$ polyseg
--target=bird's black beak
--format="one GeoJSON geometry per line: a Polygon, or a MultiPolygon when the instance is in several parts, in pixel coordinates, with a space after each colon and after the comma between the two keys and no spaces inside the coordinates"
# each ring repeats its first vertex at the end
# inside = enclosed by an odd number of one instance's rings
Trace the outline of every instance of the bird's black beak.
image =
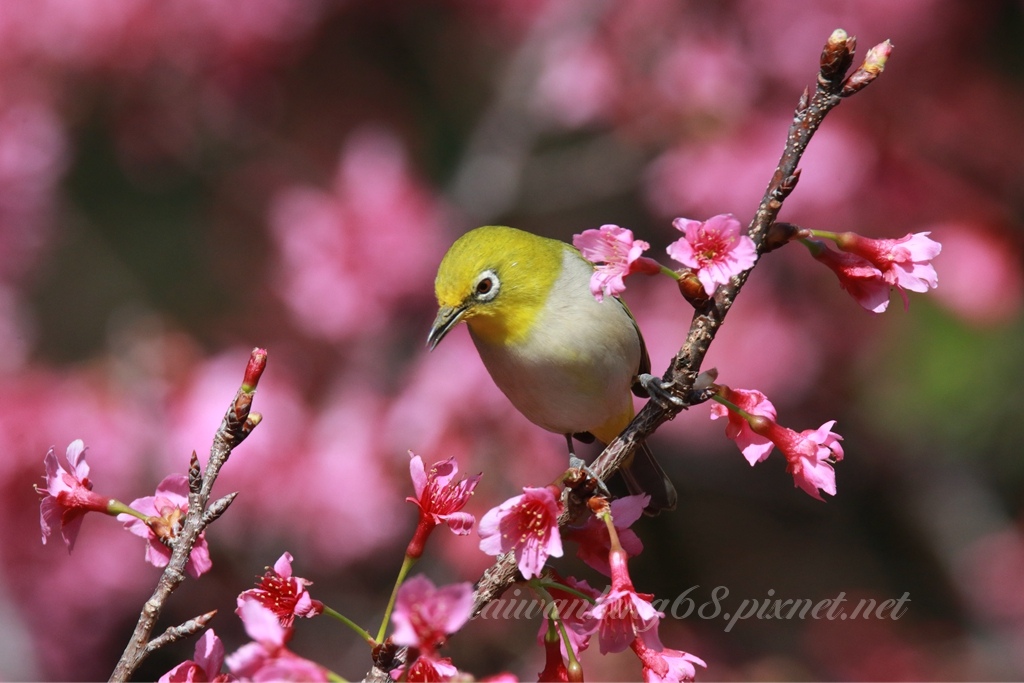
{"type": "Polygon", "coordinates": [[[427,338],[427,346],[432,351],[444,337],[461,319],[466,309],[464,306],[451,307],[452,306],[441,306],[434,321],[427,338]]]}

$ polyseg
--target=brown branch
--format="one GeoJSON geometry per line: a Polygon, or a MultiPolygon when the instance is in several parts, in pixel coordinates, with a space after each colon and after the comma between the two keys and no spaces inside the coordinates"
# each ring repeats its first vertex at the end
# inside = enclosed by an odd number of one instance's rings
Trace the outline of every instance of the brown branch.
{"type": "Polygon", "coordinates": [[[216,613],[216,609],[209,612],[191,619],[176,626],[170,627],[159,636],[151,640],[146,646],[147,654],[156,650],[163,646],[177,641],[195,634],[203,630],[216,613]]]}
{"type": "Polygon", "coordinates": [[[221,468],[227,461],[234,447],[241,443],[260,420],[259,413],[249,413],[257,384],[266,364],[267,354],[263,349],[253,349],[242,384],[231,403],[214,437],[206,470],[201,476],[197,457],[193,451],[188,475],[189,489],[189,504],[181,529],[174,540],[171,557],[159,580],[153,593],[144,605],[135,629],[120,659],[110,677],[110,681],[125,681],[135,672],[149,654],[161,646],[201,630],[214,613],[201,616],[170,629],[155,639],[150,638],[167,599],[185,579],[185,567],[195,543],[208,524],[225,511],[236,494],[230,494],[217,501],[207,509],[212,489],[221,468]]]}
{"type": "MultiPolygon", "coordinates": [[[[783,153],[748,229],[760,256],[769,249],[765,239],[785,200],[797,184],[799,177],[798,164],[811,138],[827,115],[843,98],[861,90],[880,74],[892,45],[887,41],[871,50],[862,66],[847,79],[846,74],[852,64],[856,41],[839,28],[830,37],[821,54],[819,71],[813,95],[805,90],[796,108],[783,153]]],[[[697,305],[685,342],[672,360],[662,378],[683,401],[683,406],[664,406],[649,400],[625,430],[605,448],[591,466],[593,473],[603,480],[613,474],[635,449],[663,423],[674,418],[681,410],[710,398],[697,384],[702,362],[724,319],[751,272],[752,268],[719,288],[713,298],[697,305]]],[[[478,582],[474,597],[474,617],[489,602],[500,596],[517,578],[518,572],[514,556],[509,553],[499,557],[478,582]]],[[[560,518],[560,526],[568,522],[569,513],[560,518]]]]}

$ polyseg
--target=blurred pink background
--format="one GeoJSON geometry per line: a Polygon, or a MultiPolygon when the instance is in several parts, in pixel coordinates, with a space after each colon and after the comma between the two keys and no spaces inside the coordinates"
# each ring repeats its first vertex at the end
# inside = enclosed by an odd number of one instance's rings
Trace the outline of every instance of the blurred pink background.
{"type": "MultiPolygon", "coordinates": [[[[664,427],[651,442],[681,491],[680,509],[636,527],[647,548],[632,564],[638,588],[670,600],[692,586],[703,601],[723,585],[734,608],[742,599],[860,597],[912,599],[901,620],[746,620],[727,633],[722,619],[665,619],[661,639],[707,660],[706,680],[1018,680],[1024,676],[1024,508],[1021,216],[1024,209],[1024,46],[1024,2],[943,0],[834,2],[629,0],[390,2],[307,0],[16,0],[0,5],[0,498],[0,679],[94,680],[108,677],[159,574],[143,561],[144,545],[112,519],[89,515],[71,556],[58,538],[41,545],[36,494],[46,450],[84,439],[97,492],[126,501],[150,494],[166,473],[184,472],[192,449],[204,455],[254,345],[267,347],[271,358],[254,406],[266,419],[228,462],[216,491],[241,495],[208,535],[215,569],[173,596],[160,628],[217,608],[213,625],[231,651],[245,642],[233,599],[287,549],[316,597],[374,630],[415,523],[407,450],[431,462],[455,455],[463,471],[485,473],[469,510],[478,514],[528,485],[546,484],[564,467],[564,441],[526,422],[493,386],[462,329],[429,355],[423,344],[434,313],[433,274],[446,247],[469,227],[506,223],[561,239],[608,222],[631,228],[665,264],[672,219],[731,212],[747,223],[777,162],[799,93],[814,80],[820,47],[837,26],[859,38],[858,56],[888,37],[896,46],[883,78],[832,112],[806,154],[801,181],[780,216],[799,225],[890,237],[929,230],[942,244],[938,290],[877,317],[862,311],[800,246],[773,253],[757,268],[707,359],[727,385],[764,390],[786,425],[801,431],[835,418],[848,456],[838,468],[838,495],[823,505],[794,488],[778,454],[752,470],[701,405],[664,427]]],[[[506,670],[530,679],[543,666],[534,623],[485,623],[453,638],[447,650],[457,664],[480,676],[506,670]]],[[[667,278],[632,280],[626,293],[660,374],[683,339],[691,313],[667,278]]],[[[300,623],[292,648],[350,678],[366,673],[369,654],[350,632],[322,620],[300,623]]],[[[438,583],[477,579],[489,560],[468,540],[439,531],[418,568],[438,583]]],[[[604,658],[586,653],[590,681],[638,676],[632,653],[604,658]]],[[[138,678],[151,680],[193,653],[191,641],[153,655],[138,678]]],[[[555,566],[604,586],[570,551],[555,566]]]]}

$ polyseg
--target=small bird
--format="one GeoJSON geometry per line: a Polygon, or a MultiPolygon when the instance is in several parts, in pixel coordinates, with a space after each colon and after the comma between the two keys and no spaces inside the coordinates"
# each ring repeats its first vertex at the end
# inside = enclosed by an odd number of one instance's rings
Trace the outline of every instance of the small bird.
{"type": "MultiPolygon", "coordinates": [[[[609,442],[627,426],[634,415],[631,391],[642,397],[653,395],[659,400],[674,400],[659,379],[649,374],[650,361],[641,333],[623,301],[611,296],[599,303],[589,290],[594,268],[575,248],[563,242],[504,226],[483,226],[470,231],[456,241],[441,261],[434,285],[439,309],[426,341],[431,350],[460,322],[465,321],[482,361],[496,384],[516,408],[535,425],[565,436],[574,460],[572,440],[609,442]]],[[[647,510],[650,515],[676,506],[677,495],[674,487],[644,443],[633,461],[620,470],[631,493],[648,493],[651,497],[647,510]]]]}

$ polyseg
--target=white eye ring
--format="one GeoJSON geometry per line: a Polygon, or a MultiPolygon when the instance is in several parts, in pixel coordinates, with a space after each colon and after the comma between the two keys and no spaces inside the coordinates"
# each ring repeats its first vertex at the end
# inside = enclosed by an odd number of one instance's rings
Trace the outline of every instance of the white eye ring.
{"type": "Polygon", "coordinates": [[[493,300],[497,295],[500,289],[500,282],[495,272],[489,269],[480,273],[475,282],[473,288],[473,294],[476,301],[485,302],[493,300]]]}

